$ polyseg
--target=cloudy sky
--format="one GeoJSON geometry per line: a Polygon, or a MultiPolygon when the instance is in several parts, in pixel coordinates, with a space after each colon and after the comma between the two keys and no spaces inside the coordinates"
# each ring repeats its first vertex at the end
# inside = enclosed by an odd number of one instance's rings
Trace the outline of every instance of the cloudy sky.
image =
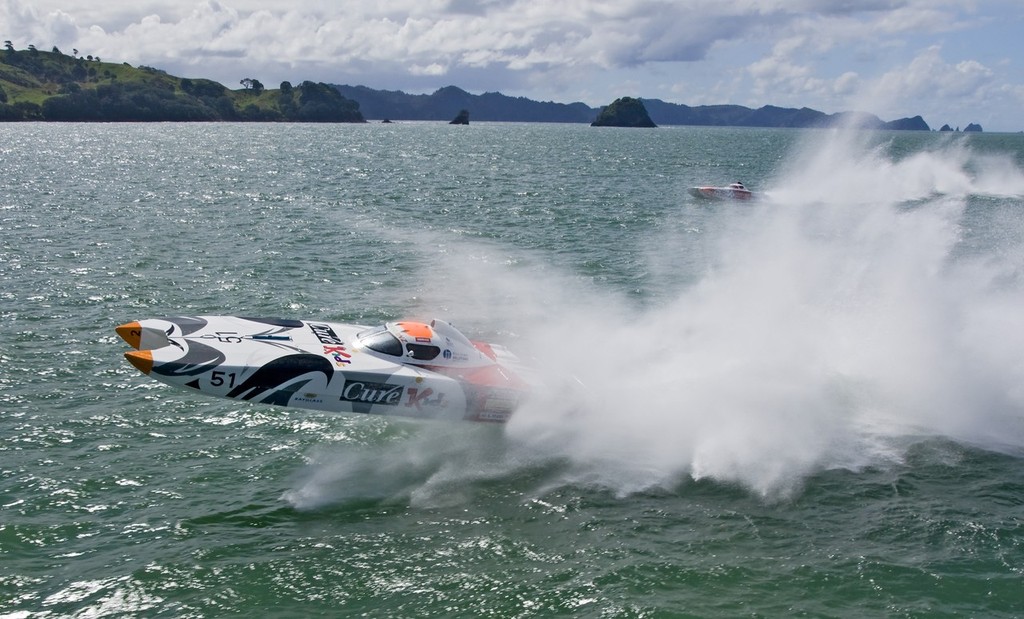
{"type": "Polygon", "coordinates": [[[730,103],[750,106],[809,107],[829,113],[848,110],[868,111],[888,120],[920,114],[934,128],[979,123],[988,131],[1024,131],[1024,0],[195,0],[0,0],[0,36],[20,50],[28,46],[98,56],[103,60],[155,67],[183,77],[211,78],[237,89],[242,78],[256,78],[269,87],[309,80],[426,94],[449,84],[476,94],[495,91],[538,100],[604,105],[621,96],[652,98],[691,105],[730,103]]]}

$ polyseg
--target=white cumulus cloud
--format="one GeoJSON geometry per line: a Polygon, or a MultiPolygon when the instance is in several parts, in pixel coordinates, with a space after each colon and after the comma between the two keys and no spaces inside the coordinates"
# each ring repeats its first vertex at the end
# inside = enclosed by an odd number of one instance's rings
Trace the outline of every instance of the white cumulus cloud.
{"type": "Polygon", "coordinates": [[[850,109],[862,84],[878,82],[905,96],[885,110],[866,110],[901,115],[922,112],[924,103],[940,96],[934,109],[965,110],[979,89],[1002,94],[985,108],[989,117],[1016,121],[1019,102],[1023,59],[1011,24],[1024,25],[1024,7],[1012,0],[978,3],[968,0],[739,0],[725,4],[716,0],[568,0],[556,3],[539,0],[399,0],[380,3],[350,0],[299,0],[284,4],[267,0],[204,0],[190,4],[160,0],[112,0],[102,3],[68,3],[63,0],[1,0],[0,22],[15,47],[77,49],[105,60],[144,64],[187,77],[208,77],[234,87],[242,76],[253,76],[268,84],[305,79],[422,92],[453,84],[475,93],[490,89],[543,100],[584,101],[598,106],[625,94],[689,103],[808,106],[828,112],[850,109]],[[974,41],[989,48],[1005,42],[1000,62],[970,53],[974,41]],[[989,34],[1004,26],[1001,37],[989,34]],[[687,93],[687,101],[672,98],[687,93]]]}

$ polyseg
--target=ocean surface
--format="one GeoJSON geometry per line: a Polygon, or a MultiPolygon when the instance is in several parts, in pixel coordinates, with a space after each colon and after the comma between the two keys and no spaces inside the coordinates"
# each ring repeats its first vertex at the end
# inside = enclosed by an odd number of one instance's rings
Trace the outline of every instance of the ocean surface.
{"type": "Polygon", "coordinates": [[[81,617],[1024,617],[1024,135],[670,127],[640,130],[538,124],[0,124],[0,618],[81,617]],[[446,318],[472,337],[506,344],[541,371],[546,387],[506,425],[434,423],[288,409],[218,400],[159,384],[129,366],[113,327],[139,318],[176,315],[239,314],[374,324],[397,318],[446,318]],[[752,203],[709,202],[689,196],[689,186],[737,181],[761,195],[752,203]]]}

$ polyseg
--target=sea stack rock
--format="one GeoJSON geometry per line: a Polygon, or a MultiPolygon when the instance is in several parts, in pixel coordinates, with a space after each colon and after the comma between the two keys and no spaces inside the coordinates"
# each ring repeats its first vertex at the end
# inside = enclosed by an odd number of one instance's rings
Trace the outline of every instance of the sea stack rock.
{"type": "Polygon", "coordinates": [[[458,125],[469,125],[469,114],[468,110],[462,109],[458,114],[449,124],[458,125]]]}
{"type": "Polygon", "coordinates": [[[590,126],[635,127],[653,127],[657,126],[650,118],[645,107],[640,99],[628,97],[623,97],[616,100],[611,104],[601,110],[597,118],[592,122],[590,126]]]}
{"type": "Polygon", "coordinates": [[[984,132],[980,124],[970,123],[964,130],[964,132],[984,132]]]}

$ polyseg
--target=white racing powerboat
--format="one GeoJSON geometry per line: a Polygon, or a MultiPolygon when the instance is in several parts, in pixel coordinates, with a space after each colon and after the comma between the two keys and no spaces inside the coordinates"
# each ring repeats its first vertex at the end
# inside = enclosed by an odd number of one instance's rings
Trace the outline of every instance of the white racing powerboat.
{"type": "Polygon", "coordinates": [[[226,316],[181,316],[146,319],[121,325],[115,330],[134,350],[124,353],[127,360],[141,372],[159,381],[210,395],[245,401],[334,412],[375,414],[431,419],[505,422],[529,392],[528,371],[515,355],[500,345],[471,341],[451,325],[438,319],[428,323],[408,321],[390,322],[377,327],[327,322],[226,316]]]}

